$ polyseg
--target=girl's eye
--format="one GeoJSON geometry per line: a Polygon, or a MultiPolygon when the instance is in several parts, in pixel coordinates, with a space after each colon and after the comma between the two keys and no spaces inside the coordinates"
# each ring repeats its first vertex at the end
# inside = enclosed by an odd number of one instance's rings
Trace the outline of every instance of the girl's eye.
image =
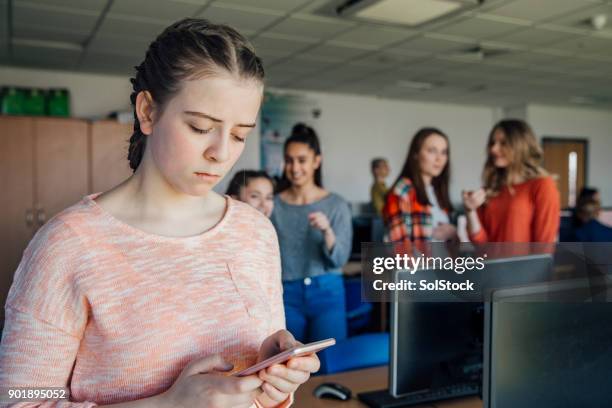
{"type": "Polygon", "coordinates": [[[196,133],[201,134],[205,134],[210,132],[214,129],[213,128],[205,129],[200,129],[192,125],[189,125],[192,130],[196,133]]]}
{"type": "Polygon", "coordinates": [[[237,135],[234,134],[232,135],[237,142],[243,143],[245,142],[245,138],[241,137],[237,135]]]}

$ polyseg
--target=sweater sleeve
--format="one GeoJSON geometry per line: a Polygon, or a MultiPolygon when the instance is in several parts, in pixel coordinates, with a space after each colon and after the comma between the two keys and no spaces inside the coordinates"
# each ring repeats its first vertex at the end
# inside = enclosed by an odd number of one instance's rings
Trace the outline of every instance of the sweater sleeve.
{"type": "Polygon", "coordinates": [[[545,242],[552,243],[556,241],[560,222],[560,196],[554,180],[550,177],[546,177],[539,180],[534,189],[534,216],[532,226],[531,234],[533,242],[545,242]]]}
{"type": "Polygon", "coordinates": [[[468,236],[471,242],[480,244],[488,242],[488,237],[484,222],[483,223],[484,218],[484,214],[485,208],[482,206],[477,209],[477,216],[480,222],[481,226],[480,230],[474,234],[469,231],[468,236]]]}
{"type": "Polygon", "coordinates": [[[270,245],[272,246],[271,273],[269,274],[268,291],[267,295],[271,303],[271,334],[279,330],[286,328],[283,298],[283,289],[281,275],[281,263],[280,252],[277,234],[273,226],[270,223],[269,231],[270,237],[270,245]]]}
{"type": "MultiPolygon", "coordinates": [[[[80,294],[74,279],[73,254],[78,253],[80,247],[75,236],[65,224],[51,219],[35,236],[26,249],[13,281],[5,306],[6,318],[0,348],[0,389],[19,387],[53,387],[70,388],[70,379],[84,329],[87,322],[88,310],[86,299],[80,294]]],[[[88,408],[96,405],[90,402],[75,403],[63,401],[44,401],[3,405],[19,407],[88,408]]]]}
{"type": "Polygon", "coordinates": [[[323,250],[326,258],[332,268],[340,268],[348,261],[352,247],[352,218],[350,209],[347,202],[342,201],[338,206],[337,210],[334,216],[331,218],[330,223],[336,237],[335,243],[331,250],[328,249],[323,241],[323,250]]]}

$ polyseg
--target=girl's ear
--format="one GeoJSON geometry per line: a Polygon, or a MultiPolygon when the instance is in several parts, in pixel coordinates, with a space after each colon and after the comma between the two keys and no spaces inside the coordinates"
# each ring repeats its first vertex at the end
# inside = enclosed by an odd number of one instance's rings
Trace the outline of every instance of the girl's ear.
{"type": "Polygon", "coordinates": [[[150,135],[152,133],[152,129],[154,121],[155,106],[151,95],[149,91],[142,91],[138,93],[136,99],[135,110],[139,121],[140,127],[141,132],[146,135],[150,135]]]}
{"type": "Polygon", "coordinates": [[[317,169],[319,168],[321,163],[322,157],[321,155],[315,155],[314,164],[314,168],[317,169]]]}

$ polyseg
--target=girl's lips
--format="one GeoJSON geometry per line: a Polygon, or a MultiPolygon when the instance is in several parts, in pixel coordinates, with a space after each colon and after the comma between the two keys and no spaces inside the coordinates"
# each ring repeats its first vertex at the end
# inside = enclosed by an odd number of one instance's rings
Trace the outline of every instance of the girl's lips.
{"type": "Polygon", "coordinates": [[[216,180],[221,176],[217,175],[208,173],[200,172],[195,172],[194,174],[199,178],[205,180],[216,180]]]}

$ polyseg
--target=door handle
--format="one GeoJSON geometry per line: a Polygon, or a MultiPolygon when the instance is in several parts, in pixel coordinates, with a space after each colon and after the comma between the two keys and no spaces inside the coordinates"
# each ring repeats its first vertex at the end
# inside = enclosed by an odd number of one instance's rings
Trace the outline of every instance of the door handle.
{"type": "Polygon", "coordinates": [[[37,217],[36,215],[37,221],[39,226],[42,226],[46,221],[46,214],[43,208],[39,208],[38,210],[37,208],[37,217]]]}
{"type": "Polygon", "coordinates": [[[29,208],[25,210],[25,222],[27,227],[30,228],[33,226],[34,222],[34,216],[33,209],[29,208]]]}

